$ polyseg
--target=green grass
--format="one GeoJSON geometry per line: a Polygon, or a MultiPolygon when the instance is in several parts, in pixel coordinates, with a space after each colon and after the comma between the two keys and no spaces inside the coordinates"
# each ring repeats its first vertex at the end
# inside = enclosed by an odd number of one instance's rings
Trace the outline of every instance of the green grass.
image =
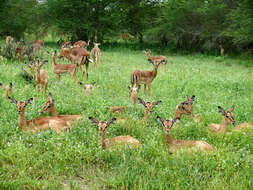
{"type": "MultiPolygon", "coordinates": [[[[50,131],[34,134],[25,134],[19,130],[17,120],[18,116],[16,106],[5,99],[3,91],[0,88],[0,189],[229,189],[253,189],[253,131],[232,132],[230,127],[228,132],[223,135],[212,134],[207,128],[208,124],[221,122],[221,116],[217,108],[218,104],[226,109],[235,104],[234,114],[237,124],[244,122],[252,122],[253,104],[252,98],[253,92],[253,64],[250,60],[226,57],[204,56],[200,54],[182,56],[165,53],[169,59],[166,74],[159,68],[158,74],[151,86],[152,97],[143,96],[143,86],[138,97],[151,101],[162,100],[146,123],[143,119],[144,108],[141,104],[132,105],[127,87],[130,83],[130,74],[134,69],[151,70],[153,66],[147,62],[145,56],[140,50],[136,51],[125,49],[106,48],[102,48],[102,54],[101,61],[96,70],[90,64],[89,80],[84,83],[97,82],[97,86],[90,97],[85,96],[82,88],[74,85],[73,81],[68,75],[62,76],[60,83],[56,83],[55,77],[52,71],[51,58],[45,53],[44,58],[49,60],[48,64],[44,66],[49,75],[49,89],[52,93],[59,113],[64,114],[81,114],[84,119],[76,124],[72,131],[59,134],[50,131]],[[173,117],[176,106],[181,102],[185,100],[187,95],[196,95],[194,111],[202,119],[198,123],[185,115],[173,130],[174,137],[180,139],[188,139],[205,140],[215,148],[214,153],[204,154],[199,152],[192,154],[183,153],[179,155],[171,155],[166,147],[164,140],[164,133],[161,126],[155,119],[157,115],[166,118],[173,117]],[[126,118],[126,122],[113,124],[107,130],[108,137],[113,137],[119,135],[130,135],[138,139],[144,145],[140,150],[128,150],[120,152],[103,150],[101,146],[98,134],[98,129],[88,121],[87,117],[92,116],[102,120],[107,120],[114,117],[109,111],[111,107],[117,105],[127,106],[126,112],[115,117],[126,118]]],[[[34,96],[34,102],[26,107],[27,119],[40,117],[40,111],[47,98],[43,97],[42,92],[37,95],[33,86],[20,78],[21,64],[16,60],[9,61],[0,60],[0,82],[7,83],[14,82],[14,97],[18,100],[25,100],[34,96]]],[[[57,47],[52,43],[45,48],[52,51],[57,47]]],[[[79,69],[78,74],[78,80],[81,81],[82,77],[79,69]]]]}

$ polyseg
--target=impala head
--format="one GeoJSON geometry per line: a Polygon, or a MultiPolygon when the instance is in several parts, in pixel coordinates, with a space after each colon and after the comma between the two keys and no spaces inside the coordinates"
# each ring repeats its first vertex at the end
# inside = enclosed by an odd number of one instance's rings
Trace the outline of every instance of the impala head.
{"type": "Polygon", "coordinates": [[[194,95],[190,98],[191,97],[187,97],[187,100],[181,103],[177,106],[177,110],[175,110],[182,113],[180,114],[191,114],[193,110],[193,106],[195,99],[195,95],[194,95]]]}
{"type": "Polygon", "coordinates": [[[94,45],[94,47],[97,47],[101,44],[99,43],[93,43],[94,45]]]}
{"type": "Polygon", "coordinates": [[[37,70],[38,71],[40,71],[41,67],[49,61],[47,60],[43,60],[42,62],[38,61],[34,63],[35,67],[37,70]]]}
{"type": "Polygon", "coordinates": [[[145,56],[149,57],[151,53],[151,51],[149,50],[145,50],[142,52],[146,55],[145,56]]]}
{"type": "Polygon", "coordinates": [[[84,89],[86,94],[89,95],[90,95],[91,90],[93,89],[96,83],[96,82],[91,83],[93,84],[87,84],[85,86],[82,82],[78,83],[82,86],[83,86],[84,89]]]}
{"type": "Polygon", "coordinates": [[[130,92],[130,94],[138,94],[139,90],[141,87],[139,84],[138,87],[134,87],[128,86],[128,88],[130,92]]]}
{"type": "Polygon", "coordinates": [[[172,120],[174,119],[163,120],[160,116],[157,116],[157,120],[163,125],[165,133],[167,134],[171,134],[171,129],[173,126],[177,121],[177,119],[172,120]]]}
{"type": "Polygon", "coordinates": [[[157,105],[163,101],[150,102],[146,102],[144,101],[140,98],[138,98],[139,103],[143,105],[144,106],[146,110],[144,110],[148,113],[152,113],[152,111],[153,107],[157,105]]]}
{"type": "Polygon", "coordinates": [[[225,120],[226,120],[227,123],[231,123],[234,127],[235,126],[235,122],[234,117],[232,113],[234,110],[235,106],[234,105],[227,111],[226,111],[220,106],[218,106],[218,111],[223,115],[225,120]]]}
{"type": "Polygon", "coordinates": [[[158,67],[160,64],[164,64],[165,61],[164,60],[160,60],[148,59],[148,60],[155,68],[159,68],[158,67]]]}
{"type": "Polygon", "coordinates": [[[48,112],[50,108],[52,108],[53,105],[54,107],[54,100],[52,98],[52,93],[49,93],[48,96],[48,100],[44,105],[42,111],[40,112],[41,114],[46,113],[48,112]]]}
{"type": "Polygon", "coordinates": [[[89,117],[89,120],[93,123],[97,125],[98,125],[99,131],[99,135],[101,136],[105,134],[106,132],[106,128],[108,127],[116,121],[116,118],[113,118],[108,121],[99,121],[96,119],[92,117],[89,117]]]}
{"type": "Polygon", "coordinates": [[[17,106],[17,110],[19,115],[23,113],[24,113],[25,109],[25,108],[27,105],[32,103],[33,99],[34,98],[31,98],[26,101],[17,101],[13,98],[9,97],[7,98],[9,99],[11,103],[15,104],[17,106]]]}

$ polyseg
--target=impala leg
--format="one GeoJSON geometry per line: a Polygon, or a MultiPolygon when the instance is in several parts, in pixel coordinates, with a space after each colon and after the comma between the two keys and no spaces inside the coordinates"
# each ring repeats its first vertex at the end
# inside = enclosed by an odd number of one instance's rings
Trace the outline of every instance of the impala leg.
{"type": "Polygon", "coordinates": [[[144,84],[144,96],[146,93],[146,84],[144,84]]]}
{"type": "Polygon", "coordinates": [[[85,73],[83,69],[82,64],[79,65],[79,66],[82,73],[83,79],[84,81],[85,79],[85,73]]]}
{"type": "Polygon", "coordinates": [[[151,84],[148,84],[148,95],[151,96],[151,91],[150,93],[151,89],[151,84]]]}
{"type": "Polygon", "coordinates": [[[45,83],[43,87],[44,89],[44,96],[47,96],[46,91],[47,91],[47,87],[48,83],[46,83],[46,85],[45,83]]]}
{"type": "Polygon", "coordinates": [[[37,84],[36,87],[36,91],[38,94],[39,90],[39,84],[37,84]]]}
{"type": "Polygon", "coordinates": [[[89,66],[89,62],[86,62],[85,67],[86,65],[86,71],[87,81],[88,79],[88,72],[89,66]]]}

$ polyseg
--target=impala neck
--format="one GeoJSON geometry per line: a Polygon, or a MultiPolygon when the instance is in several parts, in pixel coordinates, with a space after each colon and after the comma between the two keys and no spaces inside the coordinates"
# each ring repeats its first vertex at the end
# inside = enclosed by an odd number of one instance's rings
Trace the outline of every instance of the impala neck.
{"type": "Polygon", "coordinates": [[[153,70],[152,71],[153,77],[155,78],[157,74],[157,72],[158,66],[154,66],[153,70]]]}
{"type": "Polygon", "coordinates": [[[52,56],[52,66],[54,67],[56,64],[56,57],[54,56],[52,56]]]}
{"type": "Polygon", "coordinates": [[[23,111],[19,116],[18,123],[18,127],[22,130],[26,130],[24,129],[28,126],[27,125],[25,117],[25,110],[23,110],[23,111]]]}
{"type": "Polygon", "coordinates": [[[148,112],[150,111],[145,110],[144,114],[144,118],[148,119],[146,118],[148,118],[150,113],[148,112]]]}
{"type": "Polygon", "coordinates": [[[174,139],[171,133],[169,134],[165,133],[165,140],[167,144],[168,145],[172,144],[174,141],[174,139]]]}
{"type": "Polygon", "coordinates": [[[182,113],[177,111],[177,109],[174,116],[174,120],[175,119],[181,120],[182,113]]]}
{"type": "Polygon", "coordinates": [[[229,124],[230,124],[226,119],[224,115],[221,122],[221,126],[220,130],[221,132],[225,132],[226,131],[229,124]]]}
{"type": "Polygon", "coordinates": [[[107,145],[106,147],[106,132],[102,134],[101,139],[102,148],[105,149],[106,149],[107,145]]]}
{"type": "Polygon", "coordinates": [[[50,107],[49,112],[51,116],[58,116],[58,112],[57,112],[55,104],[54,104],[50,107]]]}

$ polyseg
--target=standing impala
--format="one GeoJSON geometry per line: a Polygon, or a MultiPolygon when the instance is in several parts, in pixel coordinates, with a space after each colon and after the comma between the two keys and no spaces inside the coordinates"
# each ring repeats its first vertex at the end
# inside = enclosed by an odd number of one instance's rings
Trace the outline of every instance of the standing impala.
{"type": "Polygon", "coordinates": [[[9,46],[13,41],[14,40],[13,37],[9,36],[7,36],[6,39],[6,46],[9,46]]]}
{"type": "Polygon", "coordinates": [[[141,146],[140,142],[136,139],[130,136],[118,136],[110,139],[106,138],[106,131],[107,127],[108,127],[116,121],[116,118],[112,118],[112,119],[106,122],[104,121],[99,121],[96,119],[92,117],[89,117],[89,120],[93,123],[97,125],[98,125],[99,130],[99,134],[101,137],[101,142],[102,146],[104,149],[108,149],[120,146],[134,148],[141,146]]]}
{"type": "Polygon", "coordinates": [[[13,84],[11,83],[8,84],[10,85],[5,85],[2,83],[0,83],[0,87],[2,87],[5,91],[5,95],[8,100],[9,95],[10,97],[13,91],[13,84]]]}
{"type": "Polygon", "coordinates": [[[129,92],[130,90],[130,95],[132,99],[132,104],[136,104],[138,99],[138,93],[140,88],[140,84],[138,87],[132,87],[128,86],[129,92]]]}
{"type": "Polygon", "coordinates": [[[165,61],[161,60],[163,61],[151,60],[149,60],[153,65],[154,66],[152,71],[146,71],[136,70],[131,73],[131,86],[133,87],[135,83],[136,88],[137,87],[141,84],[144,83],[144,94],[146,94],[146,85],[148,85],[148,92],[150,97],[151,93],[150,90],[152,81],[153,81],[157,74],[157,70],[159,65],[165,61]]]}
{"type": "Polygon", "coordinates": [[[151,60],[163,61],[162,67],[164,72],[166,71],[167,61],[167,57],[165,56],[158,56],[152,57],[151,55],[151,51],[150,50],[148,51],[144,51],[145,56],[148,57],[149,62],[151,60]]]}
{"type": "Polygon", "coordinates": [[[233,106],[227,111],[226,111],[220,106],[218,106],[218,110],[222,115],[223,116],[222,119],[221,124],[210,124],[208,127],[214,132],[218,133],[222,133],[226,132],[229,125],[230,124],[231,124],[236,127],[234,127],[232,130],[234,131],[238,131],[245,128],[252,127],[253,127],[253,123],[242,123],[236,126],[235,125],[235,122],[234,117],[232,112],[234,111],[235,106],[233,106]]]}
{"type": "MultiPolygon", "coordinates": [[[[61,74],[65,74],[67,73],[72,77],[76,84],[78,83],[76,78],[77,66],[74,64],[56,64],[56,60],[57,54],[56,56],[56,51],[55,51],[51,54],[52,56],[52,63],[53,71],[56,77],[56,81],[59,82],[60,80],[60,76],[61,74]]],[[[48,52],[49,54],[51,53],[49,52],[48,52]]]]}
{"type": "Polygon", "coordinates": [[[187,97],[187,100],[183,102],[180,103],[176,108],[175,114],[174,116],[174,120],[181,120],[181,116],[185,114],[188,115],[192,115],[190,116],[194,117],[193,108],[193,104],[195,100],[195,95],[194,95],[190,98],[191,97],[187,97]]]}
{"type": "Polygon", "coordinates": [[[101,56],[101,52],[98,46],[101,44],[99,43],[94,43],[94,47],[91,51],[92,58],[94,63],[94,67],[95,69],[97,64],[98,64],[100,56],[101,56]]]}
{"type": "Polygon", "coordinates": [[[40,87],[42,87],[43,88],[44,96],[46,96],[46,92],[48,84],[48,75],[46,71],[45,70],[41,70],[41,67],[46,63],[48,62],[46,61],[40,62],[38,61],[34,63],[36,70],[35,80],[36,84],[36,92],[39,92],[40,91],[40,87]]]}
{"type": "Polygon", "coordinates": [[[25,117],[25,109],[27,105],[32,103],[33,99],[34,98],[31,98],[26,101],[17,101],[13,98],[7,97],[10,99],[11,103],[15,104],[17,106],[17,110],[19,115],[18,122],[18,128],[25,132],[35,132],[44,131],[50,129],[52,129],[56,131],[56,132],[60,132],[60,131],[69,129],[69,127],[67,123],[63,120],[59,119],[55,117],[43,117],[37,118],[30,120],[27,121],[25,117]]]}
{"type": "Polygon", "coordinates": [[[56,109],[55,102],[52,98],[52,94],[50,92],[48,95],[48,101],[45,103],[41,112],[41,114],[49,112],[50,116],[53,116],[63,120],[67,122],[68,123],[72,121],[76,121],[80,119],[81,117],[81,115],[59,115],[56,109]]]}
{"type": "Polygon", "coordinates": [[[163,120],[161,117],[157,116],[158,121],[163,125],[165,133],[165,140],[168,146],[170,146],[170,152],[172,152],[172,153],[176,151],[176,149],[187,148],[196,148],[203,152],[209,151],[213,150],[213,147],[211,145],[204,141],[196,140],[182,140],[174,139],[173,135],[172,137],[171,129],[176,121],[177,120],[168,119],[170,120],[163,120]]]}
{"type": "Polygon", "coordinates": [[[40,52],[40,56],[41,58],[43,54],[44,42],[43,40],[36,40],[32,43],[32,47],[36,50],[40,52]]]}

